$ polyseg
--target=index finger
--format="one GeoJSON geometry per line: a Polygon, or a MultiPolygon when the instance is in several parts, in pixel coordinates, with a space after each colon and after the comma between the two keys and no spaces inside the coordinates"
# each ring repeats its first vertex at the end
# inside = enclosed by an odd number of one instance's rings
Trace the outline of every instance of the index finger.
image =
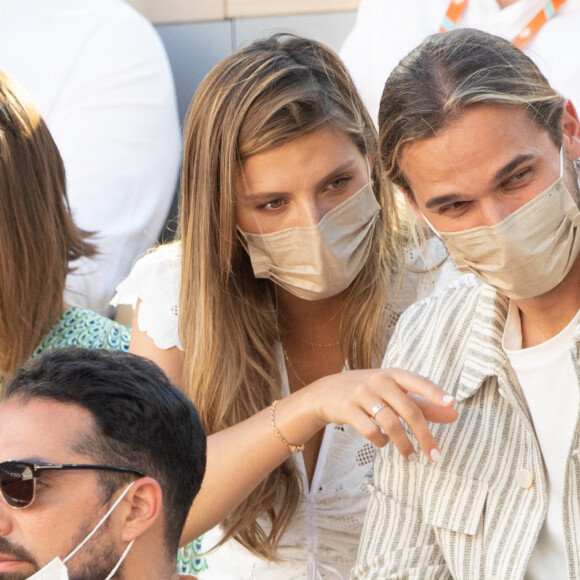
{"type": "Polygon", "coordinates": [[[409,394],[417,395],[435,404],[447,407],[451,407],[455,402],[455,398],[446,391],[427,378],[414,372],[394,367],[382,369],[379,372],[386,377],[394,381],[401,389],[409,394]]]}

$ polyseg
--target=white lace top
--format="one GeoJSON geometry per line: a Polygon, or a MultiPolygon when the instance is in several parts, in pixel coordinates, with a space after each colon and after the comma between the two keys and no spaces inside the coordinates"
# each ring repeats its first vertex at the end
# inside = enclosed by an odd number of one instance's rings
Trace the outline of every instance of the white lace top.
{"type": "MultiPolygon", "coordinates": [[[[279,554],[283,561],[279,563],[269,563],[257,558],[233,540],[207,555],[208,572],[201,578],[277,580],[303,579],[312,580],[320,578],[347,579],[355,559],[368,497],[364,480],[371,471],[375,451],[373,446],[355,430],[348,426],[331,424],[326,427],[312,483],[309,489],[302,454],[293,456],[307,491],[298,512],[280,544],[279,554]]],[[[113,305],[130,304],[134,306],[141,299],[138,320],[139,329],[148,334],[159,348],[181,347],[177,328],[180,276],[180,246],[177,242],[147,254],[136,263],[130,276],[118,286],[113,305]]],[[[458,276],[450,262],[430,274],[408,271],[388,332],[389,337],[402,311],[413,302],[428,295],[437,286],[447,285],[458,276]]],[[[282,395],[290,394],[281,345],[277,344],[277,358],[283,379],[282,395]]],[[[429,249],[429,261],[439,262],[446,253],[437,240],[433,240],[429,249]]],[[[202,538],[204,551],[212,547],[220,538],[220,528],[214,528],[202,538]]],[[[411,252],[407,257],[411,270],[421,262],[417,253],[411,252]]]]}

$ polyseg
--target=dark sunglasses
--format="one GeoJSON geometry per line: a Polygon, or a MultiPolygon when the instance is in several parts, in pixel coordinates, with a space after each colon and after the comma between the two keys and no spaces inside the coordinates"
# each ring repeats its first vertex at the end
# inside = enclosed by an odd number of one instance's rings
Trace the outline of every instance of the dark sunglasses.
{"type": "Polygon", "coordinates": [[[36,479],[41,476],[42,471],[53,470],[103,470],[130,473],[142,477],[146,476],[137,470],[127,468],[103,465],[81,464],[36,464],[24,461],[11,461],[0,462],[0,494],[8,506],[18,509],[25,508],[31,505],[35,497],[36,485],[36,479]]]}

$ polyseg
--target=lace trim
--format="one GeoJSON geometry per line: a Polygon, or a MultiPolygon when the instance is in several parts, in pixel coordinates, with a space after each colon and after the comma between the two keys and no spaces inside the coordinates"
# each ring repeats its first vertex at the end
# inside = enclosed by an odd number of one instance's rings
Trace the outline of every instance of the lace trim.
{"type": "Polygon", "coordinates": [[[178,333],[179,305],[179,292],[181,280],[181,246],[178,242],[170,245],[161,246],[146,254],[135,263],[131,272],[127,278],[119,284],[116,290],[116,294],[111,302],[113,306],[128,304],[135,308],[139,299],[141,301],[137,322],[139,330],[146,333],[154,342],[155,346],[161,349],[168,349],[174,347],[182,348],[178,333]]]}

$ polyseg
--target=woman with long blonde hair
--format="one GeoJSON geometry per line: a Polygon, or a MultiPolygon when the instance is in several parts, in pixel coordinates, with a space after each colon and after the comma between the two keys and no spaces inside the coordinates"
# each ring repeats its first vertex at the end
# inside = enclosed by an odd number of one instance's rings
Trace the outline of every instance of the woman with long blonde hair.
{"type": "Polygon", "coordinates": [[[50,348],[75,346],[128,349],[129,330],[91,311],[66,305],[63,298],[66,277],[74,268],[76,259],[96,254],[95,246],[88,241],[89,234],[75,226],[68,203],[64,166],[58,150],[46,125],[32,101],[13,79],[0,70],[0,369],[0,384],[27,358],[50,348]]]}
{"type": "Polygon", "coordinates": [[[179,241],[145,256],[118,290],[117,302],[136,304],[131,350],[155,360],[194,401],[209,435],[208,466],[202,489],[191,510],[183,540],[190,541],[220,523],[202,538],[203,551],[219,546],[197,562],[198,570],[207,565],[210,578],[242,578],[347,577],[356,553],[367,497],[363,481],[372,464],[375,446],[384,446],[390,438],[406,458],[414,459],[415,447],[398,418],[404,419],[422,449],[434,460],[439,452],[425,421],[453,421],[456,415],[446,394],[428,381],[400,370],[353,370],[380,366],[391,327],[401,309],[417,298],[416,284],[424,284],[423,294],[432,288],[434,280],[406,278],[402,299],[404,236],[393,191],[386,184],[380,171],[376,132],[343,65],[333,52],[314,41],[292,36],[276,37],[254,43],[228,57],[207,76],[194,97],[186,120],[179,241]]]}

